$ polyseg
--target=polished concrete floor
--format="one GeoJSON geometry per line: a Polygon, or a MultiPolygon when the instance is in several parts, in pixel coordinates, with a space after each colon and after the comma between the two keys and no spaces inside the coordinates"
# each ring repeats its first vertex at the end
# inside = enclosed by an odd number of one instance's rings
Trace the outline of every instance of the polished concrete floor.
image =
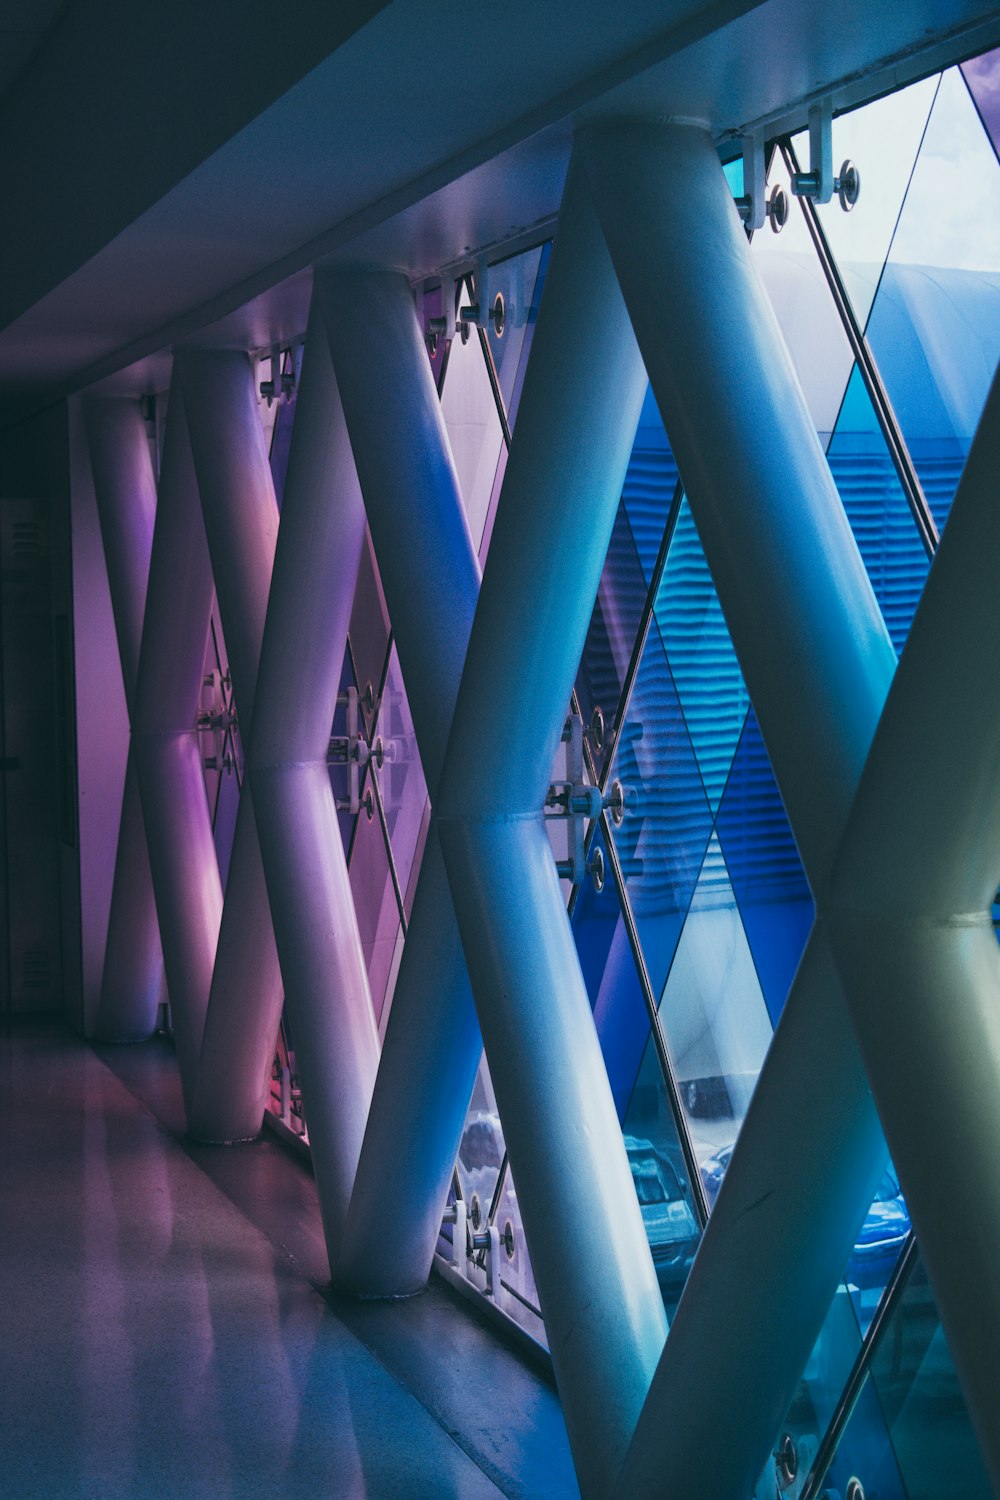
{"type": "Polygon", "coordinates": [[[402,1304],[358,1304],[329,1296],[314,1186],[307,1169],[272,1139],[233,1149],[196,1147],[184,1139],[174,1059],[165,1043],[96,1052],[56,1028],[0,1032],[0,1494],[8,1500],[137,1500],[371,1497],[442,1500],[477,1497],[560,1497],[577,1495],[559,1405],[551,1386],[443,1286],[402,1304]]]}

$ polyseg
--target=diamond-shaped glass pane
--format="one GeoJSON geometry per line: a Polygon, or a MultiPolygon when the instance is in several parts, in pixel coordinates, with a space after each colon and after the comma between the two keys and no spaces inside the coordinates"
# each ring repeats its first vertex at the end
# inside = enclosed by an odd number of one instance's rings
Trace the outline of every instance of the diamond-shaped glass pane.
{"type": "Polygon", "coordinates": [[[412,900],[428,816],[428,796],[396,649],[393,645],[374,731],[375,774],[379,787],[397,877],[407,916],[412,908],[412,900]],[[379,751],[382,756],[382,765],[378,765],[379,751]]]}
{"type": "Polygon", "coordinates": [[[505,1144],[487,1061],[484,1055],[481,1061],[462,1136],[456,1168],[471,1227],[475,1230],[482,1230],[487,1222],[505,1154],[505,1144]]]}
{"type": "Polygon", "coordinates": [[[812,924],[814,906],[754,712],[749,711],[717,818],[716,829],[772,1023],[776,1025],[812,924]]]}
{"type": "Polygon", "coordinates": [[[700,1162],[733,1145],[772,1035],[771,1023],[718,839],[712,837],[659,1006],[659,1016],[687,1117],[696,1156],[700,1162]]]}
{"type": "Polygon", "coordinates": [[[664,572],[655,602],[655,617],[664,644],[703,781],[713,812],[718,805],[746,715],[749,699],[687,499],[681,505],[664,572]]]}
{"type": "MultiPolygon", "coordinates": [[[[441,394],[441,405],[474,545],[478,551],[483,537],[500,456],[504,443],[502,428],[478,330],[473,326],[466,343],[459,336],[453,340],[441,394]]],[[[469,306],[470,293],[464,292],[460,302],[463,307],[469,306]]]]}
{"type": "Polygon", "coordinates": [[[590,743],[596,774],[600,779],[617,732],[621,696],[647,596],[647,582],[640,563],[626,507],[622,501],[619,506],[580,664],[576,685],[577,700],[590,743]],[[597,732],[598,719],[603,722],[603,731],[597,732]]]}
{"type": "MultiPolygon", "coordinates": [[[[836,195],[829,204],[816,206],[820,222],[861,328],[866,324],[886,259],[939,82],[935,75],[834,119],[832,127],[833,170],[838,173],[844,160],[853,160],[861,169],[862,194],[854,211],[843,213],[836,195]]],[[[802,133],[793,142],[801,170],[809,167],[808,133],[802,133]]]]}
{"type": "Polygon", "coordinates": [[[829,287],[808,231],[801,203],[791,195],[789,174],[779,150],[774,152],[767,191],[780,184],[790,199],[789,219],[780,235],[773,234],[767,226],[754,234],[751,255],[765,283],[815,427],[825,448],[829,439],[851,370],[853,355],[829,287]]]}
{"type": "Polygon", "coordinates": [[[866,332],[891,402],[939,527],[943,526],[995,370],[1000,349],[1000,165],[959,69],[950,69],[941,79],[866,332]]]}
{"type": "Polygon", "coordinates": [[[590,877],[580,886],[571,918],[575,941],[619,1118],[623,1121],[635,1090],[637,1077],[650,1029],[650,1016],[642,990],[616,886],[612,879],[603,834],[596,829],[587,849],[590,862],[599,856],[605,873],[602,889],[598,890],[590,877]]]}
{"type": "Polygon", "coordinates": [[[365,544],[362,551],[349,629],[349,646],[358,690],[365,702],[363,710],[366,728],[370,731],[386,664],[390,633],[389,619],[370,535],[366,528],[365,544]]]}
{"type": "Polygon", "coordinates": [[[712,830],[711,812],[656,620],[651,623],[610,774],[610,782],[620,781],[625,811],[620,826],[613,827],[614,840],[654,994],[662,989],[712,830]]]}
{"type": "Polygon", "coordinates": [[[360,937],[366,960],[376,1021],[380,1020],[395,959],[395,952],[401,921],[386,842],[377,808],[370,817],[363,810],[358,818],[350,855],[349,872],[360,937]]]}
{"type": "Polygon", "coordinates": [[[858,367],[854,369],[828,452],[828,461],[896,651],[902,650],[930,564],[858,367]]]}
{"type": "Polygon", "coordinates": [[[498,293],[504,297],[505,321],[502,334],[498,337],[491,322],[486,332],[509,425],[513,430],[552,245],[548,241],[544,246],[536,247],[489,267],[489,296],[493,303],[498,293]]]}
{"type": "Polygon", "coordinates": [[[667,520],[678,482],[678,471],[651,387],[647,387],[623,489],[622,500],[631,528],[636,549],[648,587],[651,583],[667,520]]]}

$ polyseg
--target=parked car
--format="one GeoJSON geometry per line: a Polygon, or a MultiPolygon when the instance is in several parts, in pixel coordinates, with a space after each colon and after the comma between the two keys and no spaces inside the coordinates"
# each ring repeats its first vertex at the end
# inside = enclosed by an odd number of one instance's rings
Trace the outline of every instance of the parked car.
{"type": "MultiPolygon", "coordinates": [[[[875,1196],[860,1230],[844,1279],[861,1290],[884,1287],[902,1249],[911,1227],[910,1218],[894,1169],[890,1163],[880,1180],[875,1196]]],[[[701,1164],[700,1171],[709,1206],[714,1205],[733,1151],[733,1144],[727,1144],[701,1164]]]]}
{"type": "Polygon", "coordinates": [[[626,1135],[624,1142],[660,1286],[675,1289],[683,1285],[693,1261],[699,1238],[698,1226],[686,1196],[684,1183],[671,1161],[647,1139],[626,1135]]]}

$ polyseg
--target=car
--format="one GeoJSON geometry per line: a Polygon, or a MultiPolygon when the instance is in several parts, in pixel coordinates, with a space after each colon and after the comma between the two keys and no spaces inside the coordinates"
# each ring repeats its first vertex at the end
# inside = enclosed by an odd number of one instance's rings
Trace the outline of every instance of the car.
{"type": "MultiPolygon", "coordinates": [[[[911,1228],[910,1216],[891,1162],[881,1177],[872,1203],[862,1225],[844,1279],[860,1291],[884,1288],[902,1250],[911,1228]]],[[[734,1148],[732,1143],[722,1147],[700,1165],[700,1173],[709,1207],[713,1208],[734,1148]]]]}
{"type": "Polygon", "coordinates": [[[686,1184],[669,1158],[648,1139],[626,1135],[624,1141],[643,1220],[660,1286],[675,1290],[683,1285],[692,1264],[699,1240],[698,1226],[685,1191],[686,1184]]]}

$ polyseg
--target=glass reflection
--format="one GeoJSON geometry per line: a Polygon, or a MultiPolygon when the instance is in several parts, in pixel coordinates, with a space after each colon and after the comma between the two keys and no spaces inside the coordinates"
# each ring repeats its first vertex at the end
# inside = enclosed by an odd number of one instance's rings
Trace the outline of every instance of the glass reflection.
{"type": "Polygon", "coordinates": [[[790,201],[788,222],[779,236],[766,227],[753,235],[751,254],[767,288],[785,342],[789,350],[814,425],[825,448],[828,443],[853,363],[851,349],[807,228],[801,203],[791,195],[789,175],[780,152],[775,150],[768,179],[768,192],[775,185],[783,186],[790,201]]]}
{"type": "MultiPolygon", "coordinates": [[[[504,446],[502,427],[478,332],[474,325],[466,342],[459,336],[453,340],[441,393],[441,407],[455,463],[469,526],[477,552],[482,542],[501,451],[504,446]]],[[[460,307],[468,307],[473,299],[466,288],[460,300],[460,307]]]]}
{"type": "Polygon", "coordinates": [[[899,1304],[875,1351],[867,1385],[846,1429],[830,1471],[829,1484],[843,1489],[851,1475],[860,1478],[867,1493],[903,1500],[989,1500],[991,1492],[923,1265],[918,1259],[899,1304]]]}
{"type": "Polygon", "coordinates": [[[828,462],[896,651],[901,651],[930,565],[858,367],[854,369],[828,453],[828,462]]]}
{"type": "Polygon", "coordinates": [[[349,861],[349,874],[360,936],[368,970],[373,1006],[377,1023],[381,1020],[390,978],[398,964],[396,949],[401,922],[388,852],[378,811],[374,809],[370,817],[364,809],[358,817],[349,861]]]}
{"type": "Polygon", "coordinates": [[[376,750],[375,776],[379,787],[396,872],[407,918],[410,912],[429,815],[427,791],[396,649],[393,644],[375,727],[373,744],[376,750]],[[379,768],[377,757],[379,742],[383,759],[379,768]]]}
{"type": "Polygon", "coordinates": [[[1000,165],[959,68],[943,73],[866,331],[896,416],[940,529],[945,522],[959,476],[995,370],[1000,342],[1000,165]]]}

